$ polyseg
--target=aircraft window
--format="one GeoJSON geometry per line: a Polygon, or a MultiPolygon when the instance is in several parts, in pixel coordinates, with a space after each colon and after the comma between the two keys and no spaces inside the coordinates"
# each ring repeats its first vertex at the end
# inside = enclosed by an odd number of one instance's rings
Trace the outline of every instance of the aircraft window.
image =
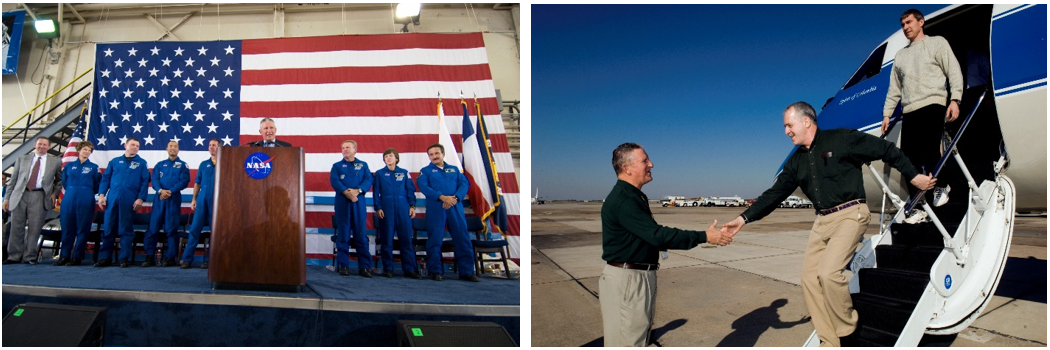
{"type": "Polygon", "coordinates": [[[875,49],[858,70],[850,79],[844,87],[843,90],[847,89],[867,79],[877,75],[880,73],[884,55],[886,48],[886,43],[884,43],[876,49],[875,49]]]}

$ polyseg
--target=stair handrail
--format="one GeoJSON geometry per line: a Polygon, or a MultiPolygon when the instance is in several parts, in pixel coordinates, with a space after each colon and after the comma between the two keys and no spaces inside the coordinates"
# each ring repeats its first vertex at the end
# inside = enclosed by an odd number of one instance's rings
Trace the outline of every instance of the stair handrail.
{"type": "MultiPolygon", "coordinates": [[[[55,110],[70,99],[75,96],[88,87],[93,84],[89,82],[70,95],[65,98],[39,117],[34,120],[27,122],[27,126],[10,138],[4,141],[2,145],[6,146],[9,143],[20,135],[23,135],[23,142],[25,142],[28,135],[28,130],[31,125],[35,124],[55,110]]],[[[4,129],[5,131],[8,129],[4,129]]]]}
{"type": "MultiPolygon", "coordinates": [[[[89,68],[84,72],[82,73],[49,96],[28,111],[9,125],[2,130],[2,132],[5,132],[23,119],[32,114],[34,111],[45,103],[54,98],[57,94],[70,86],[75,82],[93,70],[93,68],[89,68]]],[[[32,123],[26,125],[26,130],[30,127],[32,123]]]]}
{"type": "MultiPolygon", "coordinates": [[[[956,148],[958,142],[974,115],[976,111],[981,105],[988,92],[988,88],[985,88],[979,97],[977,102],[963,121],[963,123],[952,140],[944,155],[940,159],[931,177],[936,177],[945,165],[946,161],[949,156],[954,156],[962,169],[968,180],[970,186],[974,186],[972,178],[963,164],[956,148]]],[[[921,205],[935,226],[942,236],[945,248],[950,249],[954,256],[957,264],[963,264],[965,260],[960,247],[955,247],[952,243],[952,238],[927,202],[921,205]]],[[[872,166],[868,163],[869,168],[882,187],[884,195],[889,195],[892,200],[896,198],[893,202],[900,210],[899,197],[891,192],[889,188],[872,166]]],[[[898,211],[893,220],[895,221],[898,217],[911,211],[918,202],[919,199],[923,197],[926,191],[924,189],[911,198],[903,209],[898,211]]],[[[888,132],[892,127],[902,117],[894,120],[881,137],[885,137],[888,132]]]]}
{"type": "MultiPolygon", "coordinates": [[[[961,137],[977,110],[983,102],[983,100],[987,94],[989,88],[985,88],[982,92],[973,108],[963,122],[949,146],[945,150],[945,154],[941,156],[931,176],[935,178],[943,168],[947,160],[953,153],[957,153],[956,146],[961,137]]],[[[915,206],[919,199],[923,197],[926,191],[927,190],[923,190],[911,198],[906,209],[909,211],[915,206]]],[[[960,166],[964,166],[960,161],[960,166]]]]}

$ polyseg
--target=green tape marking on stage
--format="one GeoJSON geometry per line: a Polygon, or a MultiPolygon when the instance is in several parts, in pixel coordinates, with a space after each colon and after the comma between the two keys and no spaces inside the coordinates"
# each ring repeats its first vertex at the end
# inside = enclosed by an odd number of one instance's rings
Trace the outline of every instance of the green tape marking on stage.
{"type": "Polygon", "coordinates": [[[21,309],[16,310],[16,311],[13,316],[20,317],[24,310],[24,309],[19,308],[21,309]]]}
{"type": "Polygon", "coordinates": [[[419,337],[423,336],[423,333],[421,329],[419,328],[412,328],[412,332],[414,336],[419,337]]]}

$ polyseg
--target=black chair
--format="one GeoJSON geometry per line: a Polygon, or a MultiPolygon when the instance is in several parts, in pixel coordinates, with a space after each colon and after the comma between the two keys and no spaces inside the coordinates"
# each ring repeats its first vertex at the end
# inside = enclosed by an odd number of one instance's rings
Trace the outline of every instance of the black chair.
{"type": "Polygon", "coordinates": [[[509,255],[508,248],[509,244],[507,240],[488,240],[488,230],[486,226],[479,217],[473,217],[467,217],[467,227],[468,231],[474,233],[476,237],[471,241],[474,250],[475,258],[476,275],[480,277],[483,266],[483,263],[487,261],[496,262],[502,262],[507,278],[512,278],[507,260],[509,255]],[[493,254],[499,254],[499,257],[486,259],[486,255],[493,254]]]}
{"type": "MultiPolygon", "coordinates": [[[[333,230],[335,231],[330,238],[331,242],[333,243],[332,266],[337,266],[337,257],[338,249],[336,241],[338,229],[337,219],[335,215],[331,216],[333,230]]],[[[348,256],[355,257],[357,248],[352,238],[349,243],[348,256]]],[[[372,255],[373,261],[372,267],[378,266],[377,261],[379,261],[378,248],[379,241],[378,238],[379,230],[377,229],[377,236],[376,240],[377,248],[377,253],[372,255]]],[[[373,218],[375,219],[378,217],[373,214],[373,218]]],[[[370,248],[366,245],[365,249],[370,248]]],[[[374,226],[378,224],[374,222],[374,226]]]]}
{"type": "Polygon", "coordinates": [[[98,262],[104,228],[105,210],[96,210],[94,214],[93,222],[94,228],[88,233],[87,241],[93,243],[93,262],[98,262]]]}
{"type": "Polygon", "coordinates": [[[61,246],[62,230],[59,219],[60,213],[57,211],[51,210],[46,212],[45,223],[41,230],[40,236],[38,239],[38,254],[36,259],[37,263],[43,261],[41,252],[45,249],[50,249],[53,255],[59,255],[61,246]],[[49,248],[44,246],[44,241],[51,241],[52,243],[49,248]]]}
{"type": "MultiPolygon", "coordinates": [[[[425,218],[413,218],[412,223],[414,243],[417,258],[420,262],[419,267],[422,272],[426,271],[425,265],[427,261],[427,254],[426,247],[428,239],[427,227],[425,218]],[[423,233],[421,238],[421,232],[423,233]]],[[[441,251],[443,253],[451,252],[455,254],[455,247],[451,240],[442,240],[441,251]]],[[[451,263],[454,268],[454,272],[458,272],[458,267],[455,263],[455,259],[446,258],[442,255],[442,263],[451,263]]]]}
{"type": "Polygon", "coordinates": [[[332,262],[332,266],[337,266],[337,249],[338,249],[336,241],[338,229],[337,221],[335,215],[331,215],[332,226],[334,231],[330,238],[333,245],[332,262]]]}
{"type": "MultiPolygon", "coordinates": [[[[176,259],[181,261],[181,254],[185,251],[188,240],[188,236],[194,213],[180,214],[180,225],[182,228],[178,234],[180,238],[178,243],[180,248],[179,251],[179,255],[176,259]]],[[[210,224],[207,224],[203,227],[208,229],[206,230],[202,230],[198,239],[198,245],[203,244],[203,249],[206,257],[210,246],[210,224]]]]}
{"type": "MultiPolygon", "coordinates": [[[[145,233],[148,231],[150,223],[151,215],[150,213],[139,213],[137,212],[133,214],[133,226],[134,234],[132,243],[132,251],[130,261],[133,265],[135,262],[136,248],[141,246],[145,256],[148,259],[151,255],[155,260],[156,256],[156,250],[146,253],[144,243],[145,233]]],[[[120,242],[121,248],[125,242],[120,242]]]]}
{"type": "MultiPolygon", "coordinates": [[[[384,234],[382,231],[382,225],[385,220],[378,217],[378,215],[373,214],[373,224],[376,232],[377,254],[374,256],[376,260],[381,261],[380,248],[381,243],[385,241],[382,238],[384,234]]],[[[403,261],[403,257],[400,249],[401,245],[400,240],[395,231],[392,242],[393,252],[393,260],[403,261]]],[[[418,263],[420,259],[418,250],[416,250],[416,258],[418,263]]],[[[388,267],[385,266],[383,268],[385,272],[388,267]]]]}

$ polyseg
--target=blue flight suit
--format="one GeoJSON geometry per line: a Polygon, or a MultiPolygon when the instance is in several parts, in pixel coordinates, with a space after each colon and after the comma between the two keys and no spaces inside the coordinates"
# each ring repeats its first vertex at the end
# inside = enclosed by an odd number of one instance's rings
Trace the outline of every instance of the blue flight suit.
{"type": "MultiPolygon", "coordinates": [[[[197,206],[193,215],[193,219],[189,229],[187,243],[184,251],[180,259],[192,263],[194,259],[194,252],[197,245],[204,226],[210,226],[214,200],[215,165],[210,158],[205,160],[199,165],[195,183],[201,185],[197,195],[197,206]]],[[[202,261],[208,262],[208,255],[206,251],[202,261]]]]}
{"type": "Polygon", "coordinates": [[[139,199],[145,201],[150,181],[150,175],[146,161],[138,154],[129,161],[123,154],[109,161],[108,166],[102,176],[99,193],[106,195],[107,203],[105,210],[104,235],[99,255],[100,259],[111,259],[116,236],[120,235],[122,244],[119,255],[119,260],[129,260],[132,254],[134,233],[133,226],[134,202],[139,199]]]}
{"type": "Polygon", "coordinates": [[[178,226],[180,221],[182,198],[181,191],[187,187],[190,181],[188,165],[177,156],[175,160],[165,159],[156,164],[152,173],[152,186],[156,192],[151,214],[150,226],[144,237],[144,248],[146,252],[148,261],[154,259],[158,239],[157,235],[162,225],[167,237],[168,248],[164,255],[164,260],[175,259],[178,254],[178,226]],[[161,201],[159,190],[170,190],[173,194],[167,199],[161,201]]]}
{"type": "Polygon", "coordinates": [[[393,265],[393,237],[396,230],[400,245],[402,269],[405,273],[418,271],[412,239],[412,226],[409,214],[410,207],[414,207],[416,188],[407,170],[396,166],[392,172],[387,166],[375,171],[375,181],[373,195],[373,202],[375,211],[383,210],[385,218],[381,220],[383,228],[377,227],[377,241],[381,241],[381,260],[383,264],[384,271],[390,271],[393,265]]]}
{"type": "Polygon", "coordinates": [[[455,248],[456,265],[460,276],[474,275],[474,251],[468,235],[466,222],[462,200],[466,196],[469,185],[467,178],[457,167],[446,163],[443,169],[431,164],[421,169],[418,181],[419,190],[426,196],[426,213],[425,217],[428,235],[427,246],[427,269],[429,274],[443,274],[443,266],[441,262],[441,246],[444,234],[446,223],[455,248]],[[455,206],[448,209],[442,207],[443,202],[438,198],[443,195],[458,197],[458,201],[455,206]]]}
{"type": "Polygon", "coordinates": [[[373,186],[373,177],[367,164],[359,159],[348,161],[342,159],[333,164],[330,174],[330,181],[335,193],[335,201],[334,206],[337,225],[336,239],[337,253],[337,263],[341,266],[349,266],[349,252],[351,237],[358,256],[358,268],[363,269],[372,269],[372,257],[366,232],[367,210],[365,202],[365,195],[373,186]],[[361,189],[357,202],[353,202],[342,193],[349,189],[361,189]]]}
{"type": "Polygon", "coordinates": [[[61,251],[60,258],[83,259],[87,237],[95,214],[95,203],[94,196],[98,191],[102,176],[97,165],[89,160],[82,162],[78,159],[65,164],[62,174],[62,181],[65,191],[60,211],[60,221],[62,229],[61,251]]]}

